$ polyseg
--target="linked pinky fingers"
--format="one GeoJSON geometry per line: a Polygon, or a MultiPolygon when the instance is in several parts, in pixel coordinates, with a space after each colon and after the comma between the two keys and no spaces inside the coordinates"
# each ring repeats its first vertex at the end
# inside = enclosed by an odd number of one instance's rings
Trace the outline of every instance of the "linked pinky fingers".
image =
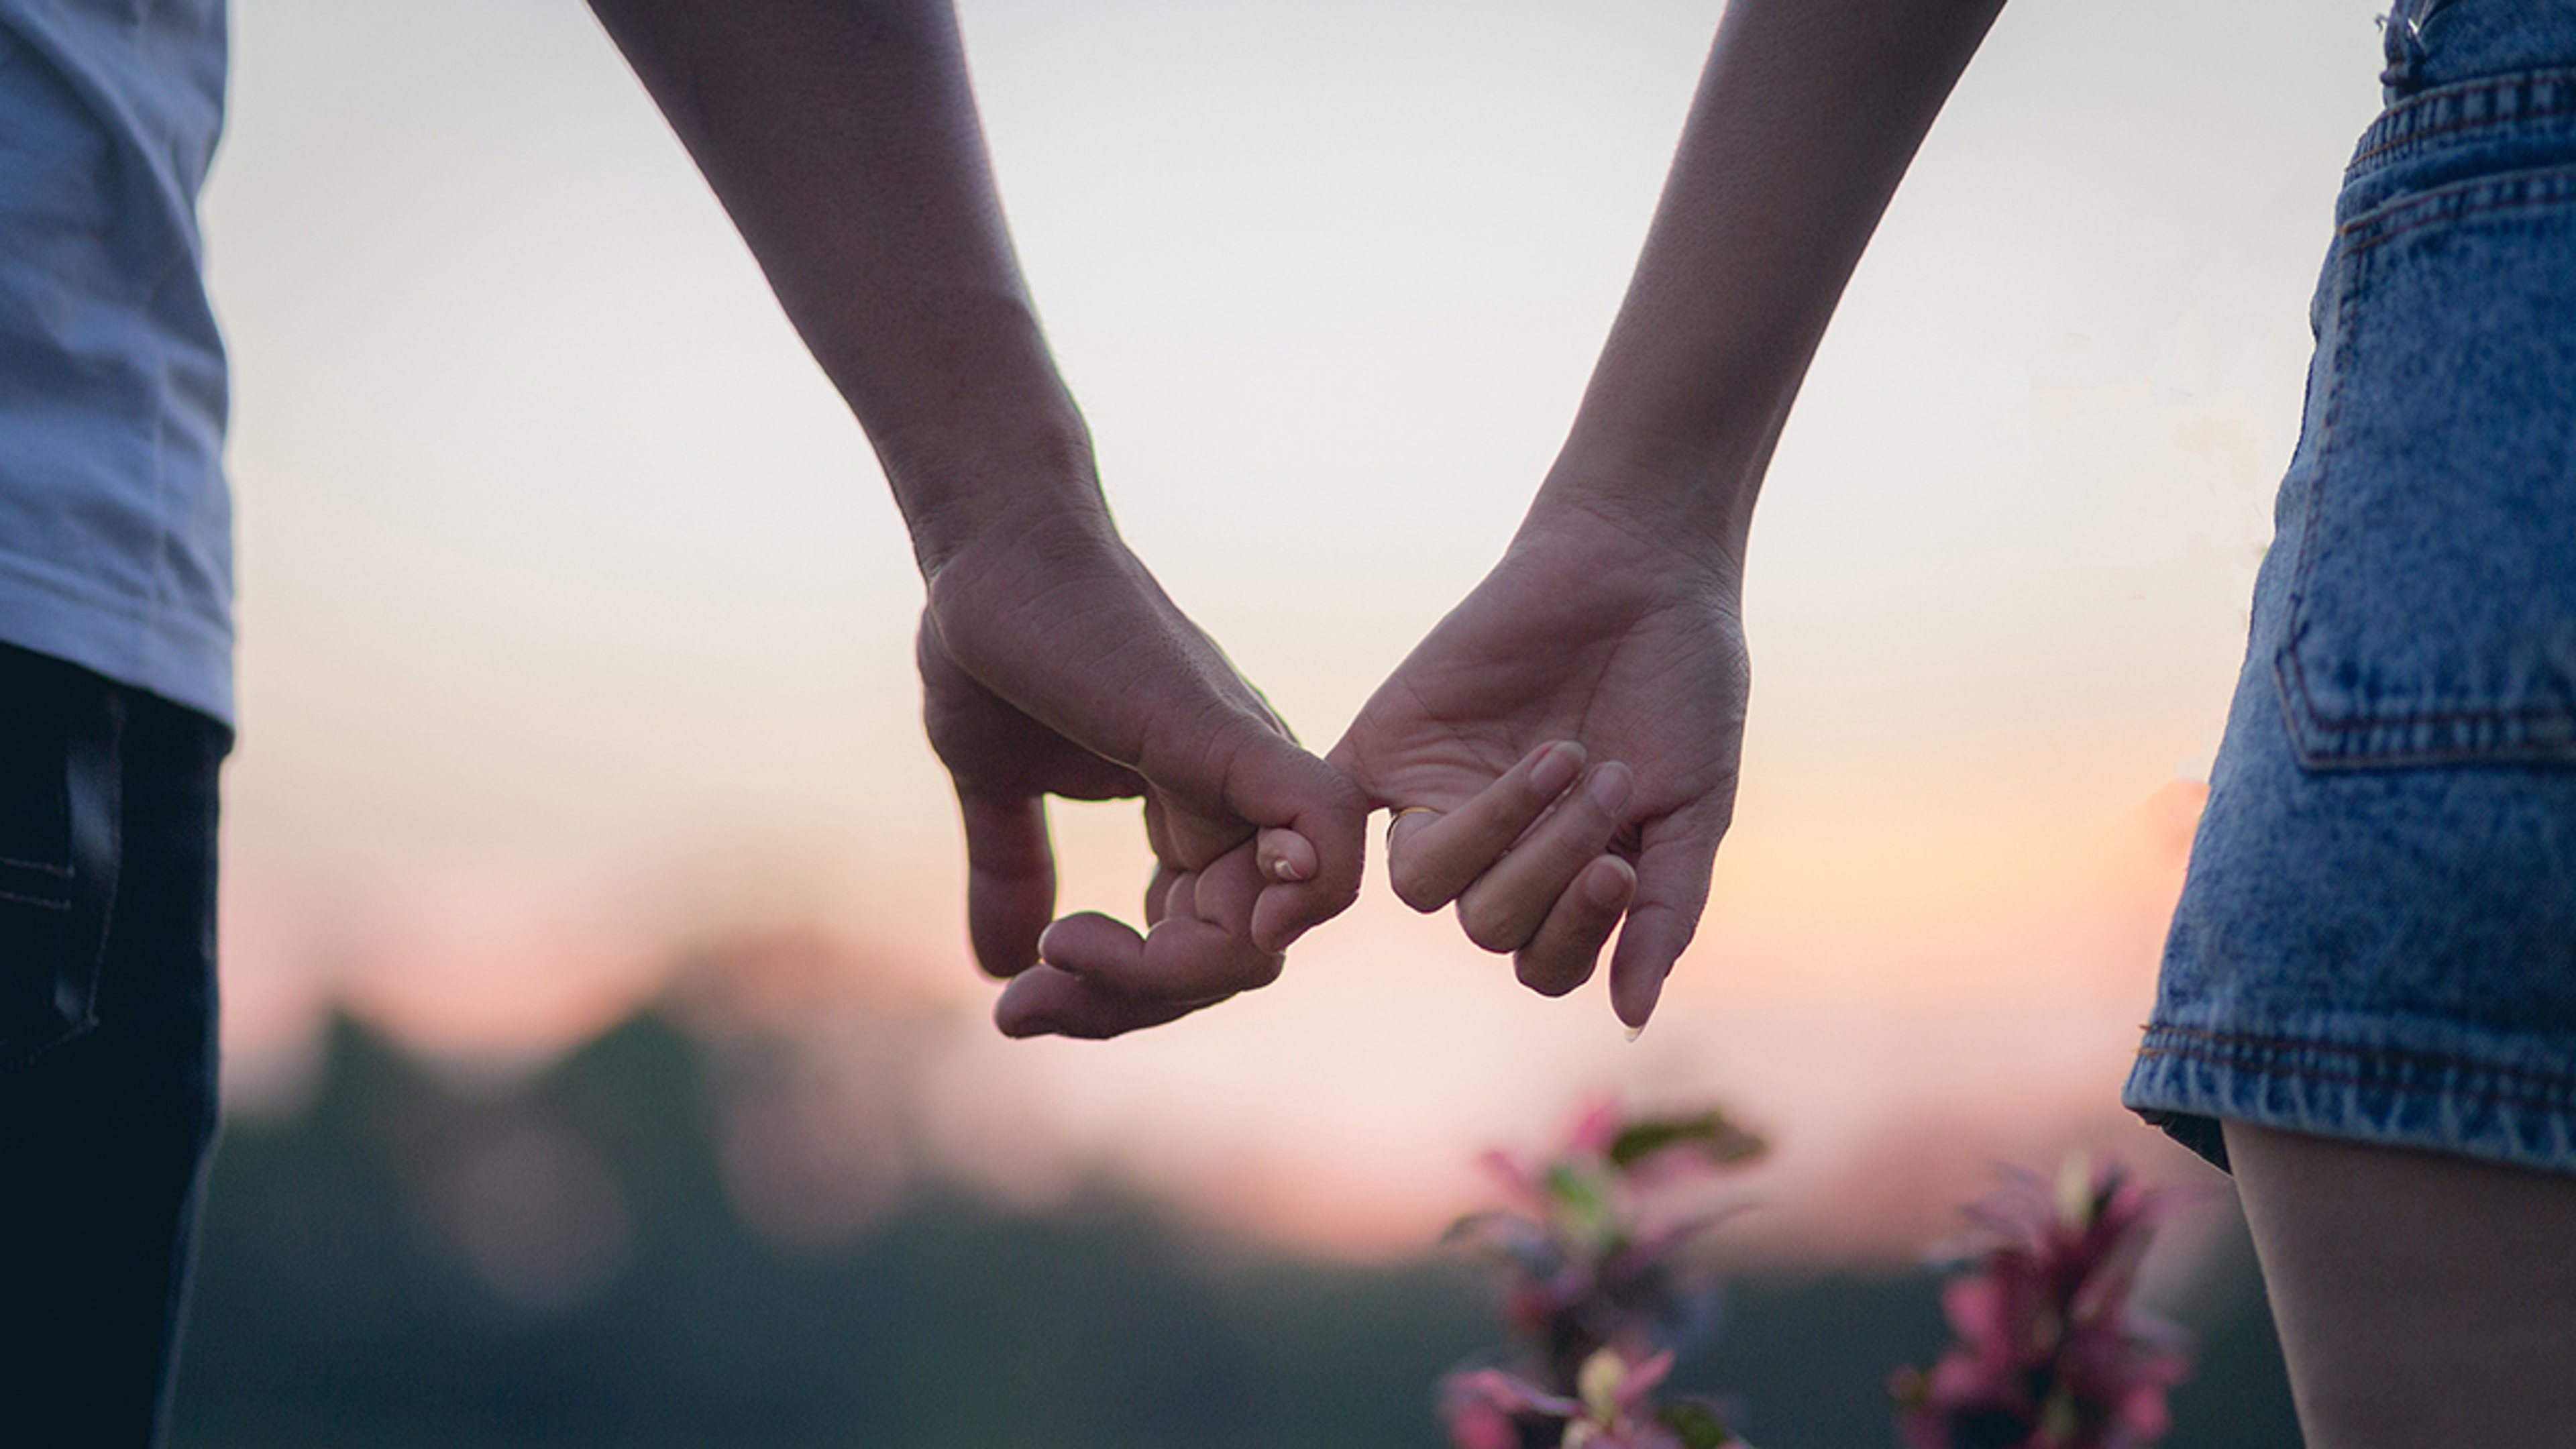
{"type": "Polygon", "coordinates": [[[1317,854],[1314,844],[1295,830],[1283,827],[1262,828],[1257,837],[1257,863],[1261,877],[1266,881],[1292,884],[1313,879],[1317,869],[1317,854]]]}
{"type": "Polygon", "coordinates": [[[1355,839],[1327,856],[1305,832],[1281,827],[1261,831],[1256,844],[1255,874],[1260,889],[1249,910],[1248,927],[1252,941],[1264,952],[1282,953],[1308,931],[1346,910],[1359,895],[1361,848],[1355,839]]]}

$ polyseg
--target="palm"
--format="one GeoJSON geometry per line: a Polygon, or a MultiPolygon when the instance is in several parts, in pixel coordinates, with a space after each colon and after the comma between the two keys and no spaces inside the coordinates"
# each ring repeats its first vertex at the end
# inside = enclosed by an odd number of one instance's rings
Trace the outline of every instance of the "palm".
{"type": "Polygon", "coordinates": [[[1499,566],[1412,653],[1368,702],[1331,757],[1379,806],[1454,811],[1491,786],[1536,746],[1553,739],[1575,739],[1594,759],[1623,761],[1635,774],[1626,831],[1612,848],[1637,867],[1637,888],[1612,974],[1624,1015],[1634,1020],[1696,926],[1717,845],[1731,818],[1748,682],[1746,657],[1731,584],[1709,563],[1593,515],[1561,510],[1527,526],[1499,566]]]}

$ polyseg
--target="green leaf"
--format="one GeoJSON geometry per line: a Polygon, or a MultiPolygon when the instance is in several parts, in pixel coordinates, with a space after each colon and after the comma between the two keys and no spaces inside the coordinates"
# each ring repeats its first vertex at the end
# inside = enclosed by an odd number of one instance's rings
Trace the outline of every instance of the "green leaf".
{"type": "Polygon", "coordinates": [[[1568,1164],[1552,1164],[1545,1179],[1545,1187],[1552,1199],[1563,1208],[1587,1221],[1605,1216],[1609,1209],[1609,1202],[1604,1192],[1605,1182],[1593,1174],[1584,1172],[1568,1164]]]}
{"type": "Polygon", "coordinates": [[[1704,1405],[1684,1402],[1664,1405],[1657,1411],[1656,1422],[1675,1433],[1685,1449],[1723,1449],[1727,1446],[1739,1446],[1743,1443],[1733,1435],[1715,1412],[1704,1405]]]}
{"type": "Polygon", "coordinates": [[[1715,1162],[1731,1165],[1751,1161],[1767,1152],[1767,1144],[1760,1136],[1737,1125],[1720,1110],[1714,1109],[1692,1116],[1641,1119],[1625,1126],[1612,1141],[1608,1157],[1615,1167],[1626,1168],[1673,1147],[1687,1144],[1696,1146],[1715,1162]]]}

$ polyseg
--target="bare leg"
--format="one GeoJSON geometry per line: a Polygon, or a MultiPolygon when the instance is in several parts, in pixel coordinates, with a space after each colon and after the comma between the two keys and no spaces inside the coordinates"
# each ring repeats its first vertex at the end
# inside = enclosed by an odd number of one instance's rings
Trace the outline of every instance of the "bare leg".
{"type": "Polygon", "coordinates": [[[2566,1449],[2576,1443],[2576,1177],[2492,1165],[2457,1157],[2293,1134],[2228,1120],[2225,1139],[2265,1276],[2308,1449],[2415,1449],[2474,1445],[2481,1449],[2566,1449]]]}

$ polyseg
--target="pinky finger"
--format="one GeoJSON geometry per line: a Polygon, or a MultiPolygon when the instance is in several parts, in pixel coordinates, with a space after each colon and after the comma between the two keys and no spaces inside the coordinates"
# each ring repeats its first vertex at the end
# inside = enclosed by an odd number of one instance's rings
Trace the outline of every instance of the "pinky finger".
{"type": "Polygon", "coordinates": [[[1295,883],[1313,879],[1317,869],[1317,855],[1314,845],[1297,831],[1284,827],[1268,827],[1259,831],[1257,839],[1257,863],[1262,880],[1284,883],[1295,883]]]}
{"type": "Polygon", "coordinates": [[[1666,978],[1694,936],[1708,897],[1715,854],[1727,822],[1726,804],[1691,818],[1672,816],[1647,823],[1637,865],[1638,885],[1610,963],[1611,995],[1617,1018],[1633,1029],[1642,1029],[1659,999],[1666,978]]]}

